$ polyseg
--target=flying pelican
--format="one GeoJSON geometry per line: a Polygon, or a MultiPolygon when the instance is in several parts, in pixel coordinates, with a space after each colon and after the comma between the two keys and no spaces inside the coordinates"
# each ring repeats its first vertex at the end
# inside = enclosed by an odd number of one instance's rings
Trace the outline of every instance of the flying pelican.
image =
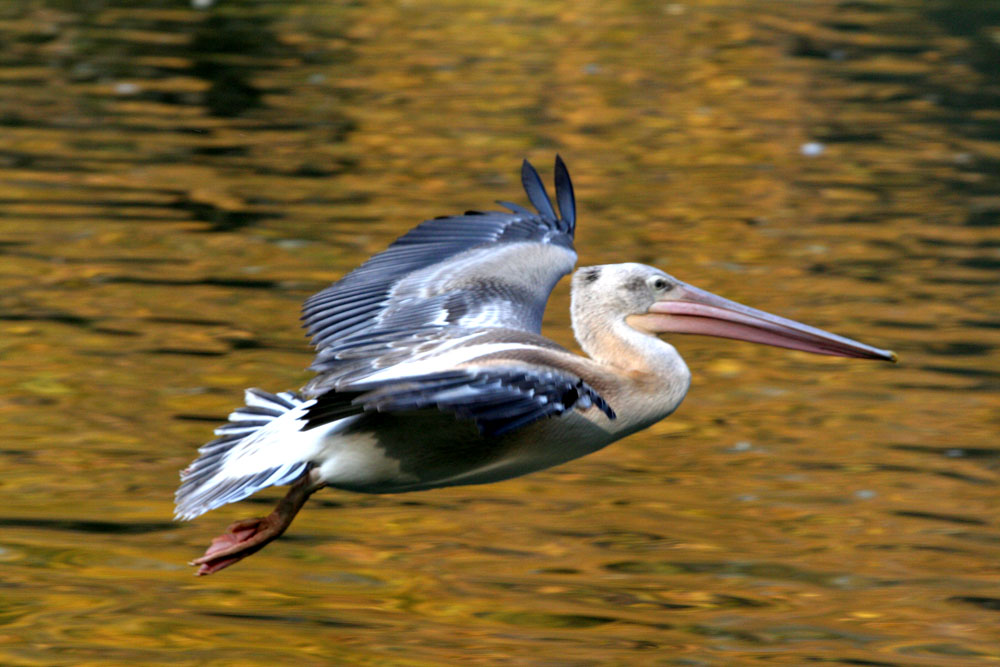
{"type": "Polygon", "coordinates": [[[690,371],[675,348],[657,336],[664,333],[702,334],[744,340],[825,355],[895,361],[896,354],[742,305],[691,286],[653,267],[634,263],[584,267],[572,279],[571,325],[586,358],[573,353],[540,335],[543,312],[551,290],[574,266],[575,197],[567,168],[557,155],[554,167],[558,215],[536,170],[524,160],[520,179],[535,211],[504,201],[505,212],[476,212],[424,221],[352,272],[305,302],[302,319],[318,352],[311,369],[319,374],[298,393],[246,390],[245,407],[237,408],[186,470],[176,496],[176,518],[186,520],[274,485],[290,485],[290,490],[269,516],[235,522],[195,561],[199,576],[214,573],[252,554],[283,534],[311,494],[324,486],[364,493],[395,493],[503,480],[571,461],[654,424],[674,412],[689,389],[690,371]]]}

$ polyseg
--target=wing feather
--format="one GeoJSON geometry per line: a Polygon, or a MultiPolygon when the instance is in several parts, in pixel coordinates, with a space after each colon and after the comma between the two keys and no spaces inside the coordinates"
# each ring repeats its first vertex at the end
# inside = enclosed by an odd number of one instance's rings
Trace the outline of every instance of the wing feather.
{"type": "Polygon", "coordinates": [[[559,415],[574,409],[599,408],[610,420],[615,418],[615,412],[590,385],[572,373],[551,368],[511,366],[507,367],[466,368],[426,374],[393,381],[352,384],[349,391],[331,391],[319,396],[306,413],[304,430],[309,430],[343,417],[352,410],[387,412],[409,411],[435,407],[464,419],[473,420],[484,436],[499,436],[538,420],[559,415]]]}
{"type": "Polygon", "coordinates": [[[537,172],[526,160],[522,167],[522,184],[537,213],[517,205],[504,204],[510,212],[475,212],[425,221],[339,281],[307,300],[303,309],[303,322],[318,352],[313,370],[337,374],[340,353],[351,351],[353,357],[368,345],[434,328],[506,328],[538,333],[549,293],[559,279],[571,271],[576,259],[573,244],[575,213],[572,187],[564,164],[557,157],[556,168],[557,199],[562,217],[558,216],[537,172]]]}
{"type": "Polygon", "coordinates": [[[568,220],[571,225],[575,225],[576,216],[575,205],[575,196],[571,180],[569,176],[568,171],[561,157],[557,155],[555,163],[555,177],[554,177],[557,201],[562,219],[568,220]]]}
{"type": "Polygon", "coordinates": [[[525,159],[522,164],[521,178],[523,186],[531,202],[543,217],[554,219],[558,217],[553,209],[552,204],[544,185],[539,175],[532,165],[525,159]]]}

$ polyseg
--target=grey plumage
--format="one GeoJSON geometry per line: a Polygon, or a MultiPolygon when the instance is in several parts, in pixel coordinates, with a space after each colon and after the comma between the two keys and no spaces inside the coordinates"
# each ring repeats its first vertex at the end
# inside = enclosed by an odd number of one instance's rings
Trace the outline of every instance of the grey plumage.
{"type": "Polygon", "coordinates": [[[455,328],[507,328],[539,333],[548,296],[557,281],[572,270],[576,257],[573,247],[575,212],[572,186],[564,164],[557,158],[555,169],[559,204],[564,217],[557,216],[538,174],[527,161],[522,168],[522,183],[537,213],[517,205],[504,203],[512,212],[475,212],[425,221],[338,282],[309,299],[304,306],[303,321],[318,351],[312,369],[326,376],[311,386],[344,386],[344,374],[358,375],[358,351],[364,349],[374,367],[379,367],[378,351],[401,342],[405,347],[415,331],[424,339],[453,336],[455,328]]]}
{"type": "Polygon", "coordinates": [[[373,380],[377,373],[443,350],[477,346],[534,344],[543,349],[560,348],[540,336],[541,319],[551,288],[571,269],[576,257],[572,245],[576,216],[573,188],[566,166],[558,155],[554,166],[558,216],[536,170],[525,160],[521,172],[522,185],[537,213],[515,204],[502,202],[511,212],[475,212],[425,221],[338,282],[306,301],[303,318],[319,352],[312,368],[321,374],[303,390],[317,401],[306,413],[307,431],[354,414],[395,412],[434,408],[474,421],[483,436],[499,436],[543,418],[596,406],[614,420],[614,412],[594,389],[573,373],[508,360],[502,367],[457,369],[441,373],[418,373],[373,380]]]}
{"type": "MultiPolygon", "coordinates": [[[[325,349],[349,338],[364,335],[384,325],[383,316],[409,287],[430,287],[412,279],[423,270],[440,265],[479,248],[518,243],[550,244],[572,251],[575,226],[575,209],[571,184],[562,161],[557,159],[556,175],[559,183],[559,203],[569,217],[562,219],[557,216],[536,171],[526,160],[521,173],[527,194],[539,213],[533,213],[517,205],[510,205],[512,212],[469,212],[464,215],[439,218],[425,221],[390,245],[388,249],[374,256],[357,269],[305,302],[302,318],[305,326],[319,352],[318,362],[326,360],[325,349]]],[[[482,285],[466,283],[453,290],[474,291],[482,285]]],[[[571,270],[571,266],[559,273],[559,277],[571,270]]],[[[444,308],[448,305],[441,300],[437,305],[444,308]]],[[[418,323],[411,320],[407,325],[414,326],[418,323]]]]}

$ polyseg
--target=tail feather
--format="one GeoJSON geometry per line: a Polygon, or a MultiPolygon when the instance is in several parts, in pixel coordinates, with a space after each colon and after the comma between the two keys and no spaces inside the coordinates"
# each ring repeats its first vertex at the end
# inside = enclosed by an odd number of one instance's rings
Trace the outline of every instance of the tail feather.
{"type": "Polygon", "coordinates": [[[302,425],[299,419],[311,403],[289,392],[273,394],[257,389],[247,389],[245,396],[246,406],[239,408],[229,415],[229,422],[216,429],[217,438],[199,449],[200,456],[181,474],[181,484],[175,495],[175,519],[187,520],[225,504],[241,500],[268,486],[291,484],[308,469],[311,441],[297,436],[302,425]]]}
{"type": "MultiPolygon", "coordinates": [[[[266,420],[230,422],[215,429],[215,434],[221,436],[228,435],[241,437],[262,427],[269,423],[272,420],[266,420]]],[[[223,438],[218,439],[223,441],[223,438]]]]}

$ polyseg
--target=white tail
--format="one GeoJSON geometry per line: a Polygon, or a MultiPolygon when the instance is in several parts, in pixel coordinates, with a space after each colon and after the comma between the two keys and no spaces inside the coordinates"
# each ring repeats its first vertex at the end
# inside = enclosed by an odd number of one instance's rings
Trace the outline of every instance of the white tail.
{"type": "Polygon", "coordinates": [[[273,394],[257,389],[247,389],[245,395],[246,407],[241,407],[229,415],[229,422],[214,430],[218,438],[198,449],[200,456],[186,469],[181,472],[181,484],[175,495],[175,519],[188,520],[225,504],[241,500],[268,486],[291,484],[307,470],[315,438],[301,438],[301,418],[313,401],[305,401],[296,395],[288,392],[273,394]]]}

